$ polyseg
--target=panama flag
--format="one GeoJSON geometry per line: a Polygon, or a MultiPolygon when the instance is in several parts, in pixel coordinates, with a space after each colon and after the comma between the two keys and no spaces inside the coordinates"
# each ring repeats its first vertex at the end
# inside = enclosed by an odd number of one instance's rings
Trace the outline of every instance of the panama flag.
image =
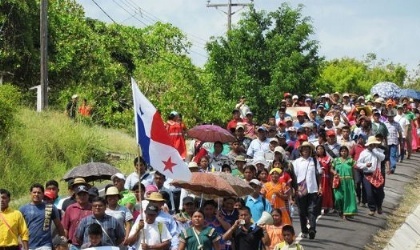
{"type": "Polygon", "coordinates": [[[136,136],[137,142],[141,147],[144,160],[156,170],[160,172],[169,178],[186,181],[190,181],[191,177],[191,173],[186,164],[182,159],[177,150],[171,146],[169,136],[164,126],[162,118],[153,105],[140,91],[137,84],[133,78],[131,78],[132,88],[133,94],[134,110],[136,130],[136,136]]]}

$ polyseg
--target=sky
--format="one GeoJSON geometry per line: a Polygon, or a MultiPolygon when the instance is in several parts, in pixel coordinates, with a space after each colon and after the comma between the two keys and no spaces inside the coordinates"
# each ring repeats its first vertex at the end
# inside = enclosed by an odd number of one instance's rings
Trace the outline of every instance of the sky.
{"type": "MultiPolygon", "coordinates": [[[[312,38],[319,41],[320,47],[319,54],[328,60],[347,57],[363,60],[368,53],[375,53],[378,59],[383,59],[388,62],[397,63],[406,66],[408,70],[417,69],[420,62],[420,0],[298,0],[285,1],[294,8],[300,4],[304,5],[302,15],[311,17],[315,33],[312,38]]],[[[193,63],[199,66],[203,66],[207,59],[205,44],[213,36],[224,36],[227,29],[227,7],[207,7],[208,0],[75,0],[84,7],[86,16],[111,23],[109,16],[117,23],[142,27],[152,24],[157,21],[168,22],[182,30],[193,44],[190,53],[193,63]]],[[[278,9],[283,1],[271,0],[253,0],[256,10],[264,10],[268,12],[278,9]]],[[[244,10],[238,7],[232,7],[235,13],[232,17],[232,24],[235,25],[244,10]]],[[[209,0],[210,4],[227,4],[229,0],[209,0]]],[[[232,3],[251,3],[251,0],[231,0],[232,3]]]]}

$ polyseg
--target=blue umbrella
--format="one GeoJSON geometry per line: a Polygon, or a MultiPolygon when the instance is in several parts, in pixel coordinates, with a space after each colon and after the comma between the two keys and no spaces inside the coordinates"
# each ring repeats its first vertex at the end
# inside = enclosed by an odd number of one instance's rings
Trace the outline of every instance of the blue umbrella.
{"type": "Polygon", "coordinates": [[[370,93],[373,95],[378,94],[380,97],[385,98],[399,98],[401,89],[395,83],[389,82],[382,82],[375,84],[371,89],[370,93]]]}
{"type": "Polygon", "coordinates": [[[417,97],[413,99],[415,99],[420,100],[420,91],[415,91],[417,95],[417,97]]]}
{"type": "Polygon", "coordinates": [[[407,97],[409,98],[418,99],[419,97],[418,93],[416,91],[412,89],[401,89],[400,94],[400,98],[407,97]]]}

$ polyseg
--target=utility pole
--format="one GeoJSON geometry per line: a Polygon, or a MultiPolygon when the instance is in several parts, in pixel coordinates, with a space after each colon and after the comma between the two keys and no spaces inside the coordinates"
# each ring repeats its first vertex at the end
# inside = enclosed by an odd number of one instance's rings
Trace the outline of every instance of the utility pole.
{"type": "Polygon", "coordinates": [[[227,16],[228,18],[228,33],[231,29],[231,22],[232,16],[237,12],[232,12],[232,7],[242,7],[241,9],[252,4],[253,0],[251,0],[251,3],[232,3],[232,0],[228,0],[228,3],[226,4],[210,4],[210,0],[208,0],[207,7],[214,7],[217,9],[220,7],[226,7],[228,8],[227,12],[223,11],[227,16]]]}
{"type": "Polygon", "coordinates": [[[48,11],[48,0],[41,0],[40,5],[40,63],[40,75],[41,97],[41,110],[47,109],[48,105],[48,53],[47,49],[48,39],[48,11]]]}

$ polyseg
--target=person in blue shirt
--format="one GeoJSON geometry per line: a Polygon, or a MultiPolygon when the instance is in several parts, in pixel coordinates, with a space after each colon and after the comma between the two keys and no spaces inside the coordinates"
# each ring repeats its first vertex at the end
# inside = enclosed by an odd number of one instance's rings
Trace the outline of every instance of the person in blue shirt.
{"type": "Polygon", "coordinates": [[[260,193],[262,187],[262,183],[258,180],[256,179],[252,179],[249,183],[250,186],[253,187],[254,191],[252,194],[248,195],[245,199],[245,206],[249,208],[251,212],[253,222],[257,222],[261,217],[264,210],[265,211],[271,214],[272,208],[270,202],[267,201],[260,193]]]}

